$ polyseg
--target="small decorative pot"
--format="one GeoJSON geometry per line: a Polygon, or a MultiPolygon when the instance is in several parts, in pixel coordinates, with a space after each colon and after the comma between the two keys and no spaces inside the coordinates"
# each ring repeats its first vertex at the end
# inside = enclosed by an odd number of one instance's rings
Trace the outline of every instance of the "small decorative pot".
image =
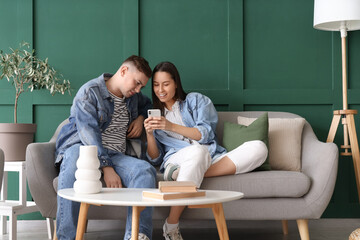
{"type": "Polygon", "coordinates": [[[75,173],[76,180],[74,184],[74,191],[77,193],[87,194],[91,194],[100,192],[102,188],[102,184],[100,180],[101,174],[99,170],[100,163],[98,158],[97,151],[97,147],[92,145],[87,146],[80,146],[80,150],[79,157],[76,164],[78,169],[75,173]]]}

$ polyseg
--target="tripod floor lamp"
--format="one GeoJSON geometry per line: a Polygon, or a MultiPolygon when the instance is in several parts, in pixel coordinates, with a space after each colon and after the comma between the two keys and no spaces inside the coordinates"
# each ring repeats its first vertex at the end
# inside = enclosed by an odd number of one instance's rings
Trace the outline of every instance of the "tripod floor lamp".
{"type": "Polygon", "coordinates": [[[342,86],[343,106],[343,110],[335,110],[333,118],[328,135],[327,142],[333,142],[335,137],[340,120],[342,120],[344,135],[344,144],[340,147],[345,150],[339,154],[346,156],[352,156],[354,166],[359,202],[360,200],[360,155],[354,119],[354,115],[357,114],[357,110],[348,109],[347,94],[347,70],[346,43],[347,31],[358,30],[360,29],[360,0],[314,0],[314,28],[322,30],[333,31],[340,31],[341,35],[342,59],[342,86]]]}

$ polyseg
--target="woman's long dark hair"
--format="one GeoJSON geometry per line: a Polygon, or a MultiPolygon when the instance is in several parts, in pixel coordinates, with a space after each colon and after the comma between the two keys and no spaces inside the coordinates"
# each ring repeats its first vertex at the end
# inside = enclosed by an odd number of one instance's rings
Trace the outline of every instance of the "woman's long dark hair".
{"type": "Polygon", "coordinates": [[[174,100],[181,100],[181,101],[185,100],[187,93],[183,90],[179,73],[177,69],[173,63],[169,62],[161,62],[153,69],[152,76],[152,93],[153,107],[161,110],[163,116],[165,104],[160,101],[156,95],[154,91],[154,76],[156,72],[164,72],[168,73],[175,82],[177,89],[176,87],[175,93],[174,100]]]}

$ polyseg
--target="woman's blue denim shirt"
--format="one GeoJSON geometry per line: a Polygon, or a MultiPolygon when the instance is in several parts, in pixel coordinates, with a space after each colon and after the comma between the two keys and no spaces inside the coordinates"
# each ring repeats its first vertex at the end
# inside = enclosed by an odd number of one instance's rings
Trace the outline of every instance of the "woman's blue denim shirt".
{"type": "MultiPolygon", "coordinates": [[[[64,152],[70,147],[75,144],[90,145],[96,145],[98,149],[98,155],[100,162],[100,167],[108,166],[112,166],[112,163],[108,155],[108,151],[102,146],[102,142],[101,133],[107,128],[111,121],[114,110],[114,105],[113,100],[109,93],[105,83],[105,78],[109,78],[113,75],[105,73],[95,79],[91,80],[83,85],[79,90],[74,98],[69,119],[69,123],[63,126],[58,136],[56,144],[55,162],[55,166],[60,166],[64,152]]],[[[147,110],[151,108],[151,102],[149,98],[139,93],[126,99],[126,103],[129,114],[129,124],[140,115],[147,117],[147,110]]]]}
{"type": "MultiPolygon", "coordinates": [[[[226,153],[226,149],[221,146],[217,143],[217,138],[215,132],[218,119],[218,114],[211,100],[206,96],[199,93],[189,93],[184,101],[180,101],[180,109],[183,121],[186,127],[195,127],[201,132],[201,139],[197,142],[203,145],[206,145],[212,158],[220,155],[226,153]]],[[[173,154],[183,148],[191,145],[190,143],[171,137],[162,130],[155,130],[154,134],[160,154],[157,158],[153,159],[147,154],[148,159],[153,165],[157,165],[161,164],[160,170],[164,172],[164,164],[169,158],[173,154]]]]}

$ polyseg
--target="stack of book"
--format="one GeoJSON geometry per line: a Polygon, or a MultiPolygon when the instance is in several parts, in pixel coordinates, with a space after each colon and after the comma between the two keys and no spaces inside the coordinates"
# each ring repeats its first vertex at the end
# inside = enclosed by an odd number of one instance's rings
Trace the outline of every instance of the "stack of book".
{"type": "Polygon", "coordinates": [[[197,190],[196,185],[191,181],[161,181],[160,180],[158,189],[143,191],[143,197],[164,200],[166,200],[184,198],[198,197],[205,196],[206,192],[205,191],[197,190]]]}

